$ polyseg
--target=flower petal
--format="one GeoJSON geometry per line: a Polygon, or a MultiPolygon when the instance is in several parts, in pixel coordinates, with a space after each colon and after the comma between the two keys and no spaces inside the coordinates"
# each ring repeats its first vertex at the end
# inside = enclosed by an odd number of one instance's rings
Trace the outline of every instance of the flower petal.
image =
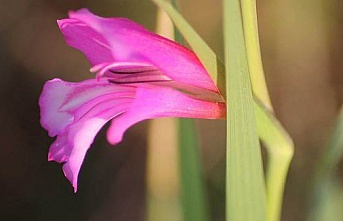
{"type": "Polygon", "coordinates": [[[84,53],[89,61],[93,65],[106,62],[113,62],[113,57],[110,46],[106,40],[97,32],[90,27],[86,25],[82,22],[76,19],[64,19],[62,20],[58,20],[57,22],[63,34],[66,41],[69,45],[78,49],[84,53]]]}
{"type": "Polygon", "coordinates": [[[41,125],[49,132],[49,136],[53,137],[60,133],[70,124],[75,120],[74,112],[82,105],[91,100],[100,96],[100,102],[101,100],[101,96],[111,93],[122,93],[126,90],[126,96],[134,97],[134,88],[130,87],[111,84],[105,79],[98,81],[94,79],[88,80],[82,82],[76,83],[65,82],[59,79],[54,79],[49,81],[45,84],[41,95],[39,101],[41,112],[41,125]]]}
{"type": "Polygon", "coordinates": [[[143,27],[127,19],[121,18],[102,18],[94,15],[86,9],[82,9],[74,12],[70,12],[70,18],[61,20],[59,22],[61,30],[66,39],[68,44],[80,50],[87,55],[93,65],[97,64],[92,56],[103,53],[102,47],[92,47],[91,51],[84,44],[77,41],[86,37],[84,36],[91,36],[90,40],[94,40],[93,45],[98,44],[102,45],[106,43],[112,51],[113,58],[111,62],[147,62],[158,68],[166,76],[177,82],[183,83],[218,92],[218,90],[212,81],[204,68],[194,53],[186,48],[174,42],[153,33],[147,30],[143,27]]]}
{"type": "Polygon", "coordinates": [[[138,122],[148,119],[163,117],[181,117],[196,118],[213,119],[224,118],[226,113],[225,108],[225,103],[217,102],[211,102],[193,98],[181,92],[168,87],[160,87],[157,86],[153,87],[141,87],[137,88],[135,101],[131,105],[129,110],[117,117],[113,119],[110,127],[107,132],[108,141],[113,145],[119,143],[122,139],[124,132],[131,126],[138,122]]]}
{"type": "Polygon", "coordinates": [[[40,99],[42,125],[49,131],[50,136],[57,135],[57,139],[50,147],[48,159],[60,162],[66,162],[63,167],[64,175],[70,180],[76,192],[77,184],[77,179],[80,168],[86,153],[93,141],[95,136],[104,124],[113,118],[123,113],[129,108],[135,97],[135,88],[130,86],[125,86],[111,84],[105,78],[100,81],[95,80],[89,80],[78,83],[73,83],[65,82],[59,79],[55,79],[46,83],[40,99]]]}
{"type": "Polygon", "coordinates": [[[87,113],[81,120],[76,123],[69,126],[67,130],[62,134],[58,136],[58,139],[63,140],[62,147],[61,145],[57,146],[52,145],[49,155],[50,159],[57,159],[55,158],[63,156],[63,160],[66,162],[63,166],[63,170],[65,175],[72,184],[76,193],[77,185],[78,175],[85,156],[87,151],[90,147],[94,140],[94,138],[103,125],[113,118],[123,113],[128,107],[131,103],[118,103],[118,100],[112,100],[98,105],[87,113]],[[58,153],[54,152],[58,149],[58,153]],[[63,153],[60,151],[63,150],[63,153]]]}

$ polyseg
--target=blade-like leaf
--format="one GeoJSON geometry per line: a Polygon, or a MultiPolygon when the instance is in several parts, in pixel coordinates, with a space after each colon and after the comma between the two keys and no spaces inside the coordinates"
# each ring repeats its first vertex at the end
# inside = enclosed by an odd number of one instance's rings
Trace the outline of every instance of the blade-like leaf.
{"type": "MultiPolygon", "coordinates": [[[[174,25],[174,40],[179,43],[183,45],[184,45],[184,39],[178,28],[174,25]]],[[[172,4],[175,10],[178,11],[178,0],[172,0],[172,4]]]]}
{"type": "Polygon", "coordinates": [[[194,123],[193,119],[180,119],[179,124],[179,142],[181,182],[181,195],[183,211],[183,215],[184,221],[191,221],[195,220],[200,221],[205,221],[209,220],[208,206],[205,199],[203,179],[201,167],[200,154],[197,145],[195,133],[194,123]]]}
{"type": "Polygon", "coordinates": [[[337,176],[330,176],[329,178],[321,181],[320,187],[316,189],[314,202],[311,202],[313,207],[311,209],[309,214],[308,221],[343,221],[343,213],[342,209],[343,205],[343,190],[341,182],[337,176]]]}
{"type": "Polygon", "coordinates": [[[324,153],[323,153],[321,161],[320,160],[319,172],[325,174],[332,174],[335,170],[335,169],[338,164],[342,159],[343,155],[343,106],[342,106],[338,117],[336,123],[335,127],[332,133],[331,138],[324,153]]]}
{"type": "Polygon", "coordinates": [[[177,130],[178,125],[176,119],[172,118],[164,118],[160,119],[155,119],[150,121],[149,130],[147,156],[146,177],[147,195],[146,193],[147,206],[146,221],[158,221],[162,220],[171,221],[182,221],[182,211],[180,199],[180,186],[178,156],[177,147],[178,143],[176,139],[178,135],[177,130]]]}
{"type": "Polygon", "coordinates": [[[313,187],[313,191],[311,201],[311,206],[308,219],[310,221],[335,220],[340,220],[343,215],[341,209],[343,205],[343,193],[341,183],[339,183],[336,177],[337,173],[336,169],[341,161],[343,156],[343,106],[342,106],[330,139],[328,143],[326,148],[322,154],[321,158],[317,167],[313,187]],[[335,219],[329,219],[330,216],[335,216],[335,219]],[[331,214],[328,216],[325,214],[331,214]]]}
{"type": "Polygon", "coordinates": [[[227,107],[227,158],[226,199],[226,220],[235,221],[266,221],[266,197],[261,152],[257,132],[253,106],[253,101],[244,38],[240,5],[239,0],[224,0],[224,45],[226,74],[227,107]]]}

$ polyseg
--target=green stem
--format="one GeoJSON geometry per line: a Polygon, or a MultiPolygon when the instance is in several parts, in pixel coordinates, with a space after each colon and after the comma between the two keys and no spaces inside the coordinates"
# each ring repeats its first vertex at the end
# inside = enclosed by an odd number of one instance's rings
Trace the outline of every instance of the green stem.
{"type": "Polygon", "coordinates": [[[293,142],[281,125],[273,115],[269,113],[267,109],[259,102],[255,100],[254,106],[255,114],[257,121],[257,128],[259,136],[267,149],[268,157],[268,164],[266,173],[267,201],[267,221],[276,221],[280,220],[282,204],[283,194],[287,175],[294,152],[293,142]]]}
{"type": "MultiPolygon", "coordinates": [[[[276,221],[280,220],[284,188],[289,166],[293,155],[293,144],[285,131],[280,126],[274,127],[275,131],[268,131],[261,129],[269,126],[278,121],[276,119],[272,120],[268,118],[266,113],[264,117],[257,118],[258,121],[264,119],[261,123],[257,123],[260,137],[264,142],[268,155],[268,160],[266,173],[267,201],[267,214],[268,221],[276,221]],[[275,136],[269,136],[272,132],[275,136]],[[268,136],[263,137],[263,133],[268,136]],[[265,123],[269,120],[270,124],[265,123]]],[[[256,5],[255,0],[241,0],[242,11],[245,42],[248,60],[251,81],[253,92],[256,98],[262,103],[264,108],[273,111],[273,109],[268,91],[264,73],[261,55],[259,40],[256,5]]],[[[255,112],[259,112],[260,110],[256,108],[257,103],[255,103],[255,112]]],[[[269,113],[269,117],[273,117],[272,113],[269,113]]]]}
{"type": "Polygon", "coordinates": [[[264,73],[260,49],[257,18],[256,5],[255,0],[241,0],[241,4],[243,20],[244,34],[246,48],[248,60],[250,76],[252,84],[253,93],[270,111],[273,110],[270,98],[268,91],[264,73]]]}

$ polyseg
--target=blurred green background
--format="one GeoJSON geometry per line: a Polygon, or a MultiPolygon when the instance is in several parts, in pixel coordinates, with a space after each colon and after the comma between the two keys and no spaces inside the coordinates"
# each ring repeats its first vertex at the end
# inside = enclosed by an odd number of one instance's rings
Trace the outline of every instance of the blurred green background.
{"type": "MultiPolygon", "coordinates": [[[[147,132],[148,121],[134,126],[126,133],[123,143],[111,148],[105,138],[103,129],[87,156],[80,175],[78,193],[74,194],[71,186],[64,177],[59,164],[47,161],[48,147],[54,139],[48,137],[46,131],[39,124],[38,98],[45,81],[55,77],[70,81],[76,81],[93,76],[88,71],[90,67],[85,57],[79,52],[67,46],[56,24],[57,19],[66,18],[68,10],[86,7],[98,15],[116,17],[127,17],[143,25],[149,29],[154,31],[156,15],[156,7],[148,0],[65,1],[37,0],[0,0],[0,123],[0,220],[109,220],[126,221],[145,220],[145,176],[147,132]]],[[[293,138],[296,146],[295,155],[286,186],[282,220],[300,221],[305,219],[314,168],[332,129],[334,121],[343,100],[343,2],[339,0],[257,0],[262,54],[266,76],[276,114],[293,138]]],[[[202,157],[211,211],[212,220],[224,220],[225,121],[196,120],[196,124],[201,138],[202,157]]],[[[223,57],[222,36],[222,0],[179,0],[182,13],[219,56],[223,57]]]]}

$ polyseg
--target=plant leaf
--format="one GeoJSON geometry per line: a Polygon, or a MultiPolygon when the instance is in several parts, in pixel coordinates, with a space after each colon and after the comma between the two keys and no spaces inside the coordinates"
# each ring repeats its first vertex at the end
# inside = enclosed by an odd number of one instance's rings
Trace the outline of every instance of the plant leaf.
{"type": "Polygon", "coordinates": [[[239,0],[224,0],[224,45],[226,73],[226,82],[227,104],[227,135],[227,165],[226,169],[227,173],[226,182],[226,220],[235,221],[266,221],[266,198],[262,160],[260,147],[257,132],[253,106],[253,100],[246,53],[242,23],[242,18],[239,0]]]}
{"type": "Polygon", "coordinates": [[[343,106],[342,106],[339,114],[336,121],[336,124],[331,135],[331,137],[321,157],[317,166],[316,173],[314,179],[313,189],[311,201],[311,206],[308,217],[309,221],[338,220],[342,220],[343,214],[341,209],[343,205],[343,198],[342,183],[338,181],[337,177],[337,173],[336,169],[341,161],[343,156],[343,106]],[[329,218],[334,217],[335,219],[329,218]]]}
{"type": "Polygon", "coordinates": [[[200,221],[205,221],[209,220],[208,204],[206,203],[203,179],[203,176],[201,168],[201,164],[200,155],[197,144],[193,119],[180,119],[179,124],[179,145],[181,181],[181,196],[183,211],[183,215],[184,221],[191,221],[195,220],[200,221]]]}

